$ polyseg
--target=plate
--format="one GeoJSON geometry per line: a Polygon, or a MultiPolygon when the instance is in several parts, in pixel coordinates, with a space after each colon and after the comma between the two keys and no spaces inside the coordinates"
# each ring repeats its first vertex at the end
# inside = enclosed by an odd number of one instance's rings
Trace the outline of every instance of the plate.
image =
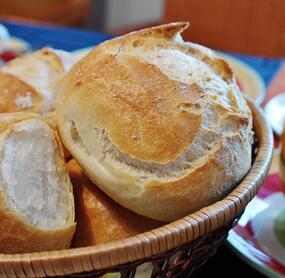
{"type": "Polygon", "coordinates": [[[30,47],[28,43],[23,40],[19,38],[13,37],[10,35],[8,30],[4,25],[0,23],[0,52],[7,51],[13,51],[19,53],[26,52],[30,47]]]}
{"type": "MultiPolygon", "coordinates": [[[[249,65],[238,59],[230,55],[224,53],[218,52],[218,55],[225,59],[230,65],[237,79],[238,84],[241,89],[250,99],[254,101],[255,104],[260,105],[264,99],[265,93],[265,84],[262,78],[258,72],[253,68],[249,65]]],[[[72,52],[78,59],[78,60],[85,56],[93,47],[86,47],[88,48],[79,49],[72,52]]]]}
{"type": "Polygon", "coordinates": [[[228,54],[218,52],[218,55],[227,60],[233,71],[236,77],[241,90],[252,100],[253,100],[255,104],[260,105],[264,99],[265,95],[266,87],[264,82],[262,78],[258,72],[253,68],[249,65],[238,59],[228,54]]]}
{"type": "Polygon", "coordinates": [[[285,122],[285,92],[284,92],[272,98],[266,105],[264,109],[264,110],[266,117],[270,123],[274,131],[277,135],[281,136],[283,128],[283,126],[285,122]]]}
{"type": "Polygon", "coordinates": [[[241,218],[236,226],[231,230],[227,239],[227,243],[234,252],[247,263],[260,272],[269,277],[285,277],[285,195],[281,190],[278,172],[279,152],[276,150],[273,157],[273,161],[270,172],[263,185],[254,199],[250,202],[241,218]]]}

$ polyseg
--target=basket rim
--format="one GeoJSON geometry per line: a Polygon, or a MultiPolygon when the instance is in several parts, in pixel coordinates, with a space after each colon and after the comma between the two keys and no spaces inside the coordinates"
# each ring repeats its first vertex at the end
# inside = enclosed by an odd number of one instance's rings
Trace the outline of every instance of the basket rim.
{"type": "Polygon", "coordinates": [[[256,193],[269,170],[272,156],[273,146],[273,138],[272,131],[263,114],[260,108],[255,105],[252,101],[247,100],[252,112],[255,131],[259,142],[259,148],[254,162],[250,170],[237,187],[223,199],[183,218],[165,225],[156,229],[121,240],[94,246],[76,248],[54,251],[17,254],[0,254],[0,274],[15,273],[14,277],[18,277],[18,273],[24,273],[24,276],[45,276],[64,275],[108,268],[144,259],[170,250],[191,241],[228,224],[236,217],[241,214],[243,210],[256,193]]]}

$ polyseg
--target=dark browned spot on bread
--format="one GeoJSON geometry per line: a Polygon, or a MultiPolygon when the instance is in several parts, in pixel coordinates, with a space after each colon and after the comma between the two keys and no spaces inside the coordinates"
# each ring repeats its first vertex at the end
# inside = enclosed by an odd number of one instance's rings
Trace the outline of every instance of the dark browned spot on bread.
{"type": "Polygon", "coordinates": [[[81,86],[83,84],[81,80],[78,80],[75,85],[77,86],[81,86]]]}

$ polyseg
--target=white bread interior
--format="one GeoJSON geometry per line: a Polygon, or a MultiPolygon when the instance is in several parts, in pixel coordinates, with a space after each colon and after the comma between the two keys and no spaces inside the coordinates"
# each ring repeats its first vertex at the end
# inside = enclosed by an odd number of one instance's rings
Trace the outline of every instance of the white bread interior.
{"type": "Polygon", "coordinates": [[[23,111],[36,112],[41,114],[45,114],[54,109],[54,100],[61,80],[75,62],[75,58],[70,54],[61,50],[56,50],[49,48],[44,48],[42,49],[19,57],[5,64],[0,70],[0,112],[10,112],[23,111]]]}
{"type": "Polygon", "coordinates": [[[0,154],[1,158],[0,165],[0,253],[7,253],[41,251],[60,249],[69,247],[75,228],[74,217],[74,201],[71,183],[64,163],[62,145],[55,131],[47,123],[34,114],[24,113],[0,114],[0,154]],[[12,244],[12,240],[16,240],[16,244],[12,244]]]}
{"type": "Polygon", "coordinates": [[[102,43],[73,67],[65,79],[57,100],[56,111],[60,134],[65,145],[95,183],[114,200],[137,213],[157,220],[170,221],[181,217],[223,198],[247,173],[251,165],[252,117],[251,112],[237,85],[235,78],[229,65],[212,51],[199,45],[183,41],[180,34],[188,25],[187,23],[174,23],[147,29],[136,32],[102,43]]]}

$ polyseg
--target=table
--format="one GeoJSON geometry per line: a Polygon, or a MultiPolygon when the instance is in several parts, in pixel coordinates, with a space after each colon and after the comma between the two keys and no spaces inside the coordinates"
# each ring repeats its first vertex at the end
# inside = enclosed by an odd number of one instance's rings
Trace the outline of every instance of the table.
{"type": "MultiPolygon", "coordinates": [[[[11,34],[13,36],[21,38],[29,42],[33,50],[41,48],[45,46],[49,46],[70,51],[95,45],[103,41],[112,37],[111,35],[77,29],[71,29],[59,27],[26,25],[2,21],[2,23],[7,27],[11,34]]],[[[193,276],[196,277],[227,277],[232,274],[233,269],[236,277],[265,277],[254,270],[238,258],[229,250],[227,246],[223,245],[213,257],[193,276]]],[[[249,64],[259,72],[267,86],[278,70],[283,61],[280,59],[270,59],[230,53],[232,55],[249,64]]]]}

